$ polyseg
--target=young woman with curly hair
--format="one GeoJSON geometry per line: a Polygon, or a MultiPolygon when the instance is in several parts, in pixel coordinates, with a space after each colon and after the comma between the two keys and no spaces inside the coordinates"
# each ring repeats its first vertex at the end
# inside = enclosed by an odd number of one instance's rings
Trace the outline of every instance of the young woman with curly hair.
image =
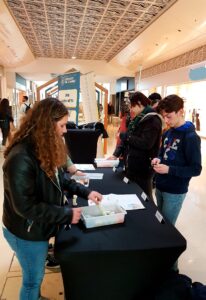
{"type": "Polygon", "coordinates": [[[3,231],[6,239],[11,247],[15,252],[21,266],[23,275],[23,280],[19,300],[34,300],[41,299],[40,294],[40,288],[44,273],[44,267],[48,249],[48,242],[50,238],[56,234],[59,226],[78,223],[81,213],[81,208],[69,208],[63,205],[63,191],[69,190],[69,192],[94,201],[96,203],[102,199],[102,195],[83,186],[72,180],[65,180],[63,174],[62,166],[66,164],[67,155],[64,143],[62,137],[66,130],[66,125],[68,118],[68,112],[65,106],[59,100],[52,98],[48,98],[35,104],[22,121],[20,127],[14,135],[8,147],[5,152],[5,161],[3,166],[4,186],[3,231]]]}

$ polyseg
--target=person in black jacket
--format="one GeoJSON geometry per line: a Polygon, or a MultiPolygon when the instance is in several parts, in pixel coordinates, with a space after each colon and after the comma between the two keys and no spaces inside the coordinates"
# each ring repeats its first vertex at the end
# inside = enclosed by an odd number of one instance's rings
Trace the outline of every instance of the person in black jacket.
{"type": "Polygon", "coordinates": [[[160,94],[155,92],[153,93],[148,96],[148,99],[150,99],[152,108],[156,111],[156,109],[158,105],[158,104],[162,98],[160,94]]]}
{"type": "Polygon", "coordinates": [[[9,138],[10,130],[11,125],[14,126],[13,123],[14,121],[12,115],[11,108],[9,105],[9,100],[5,98],[1,100],[0,105],[0,126],[2,133],[2,146],[5,146],[8,138],[9,138]]]}
{"type": "Polygon", "coordinates": [[[44,267],[48,249],[48,239],[56,234],[59,226],[67,226],[78,223],[81,213],[81,208],[73,208],[71,209],[64,205],[64,190],[68,190],[69,192],[85,198],[90,199],[97,203],[102,199],[102,195],[97,192],[93,191],[74,181],[65,179],[62,167],[66,164],[67,155],[64,143],[62,137],[64,132],[66,132],[66,125],[68,118],[68,112],[65,106],[59,100],[52,98],[48,98],[35,104],[32,110],[29,110],[27,115],[14,135],[9,145],[5,151],[5,161],[3,167],[4,189],[3,222],[3,229],[4,235],[9,244],[16,254],[22,269],[23,279],[19,300],[35,300],[40,299],[40,288],[44,273],[44,267]]]}
{"type": "Polygon", "coordinates": [[[153,171],[151,167],[151,159],[155,157],[158,153],[160,142],[162,130],[162,122],[161,118],[158,114],[154,112],[150,105],[150,101],[145,95],[140,92],[136,92],[130,96],[131,110],[135,116],[129,125],[126,133],[119,134],[122,141],[121,143],[115,150],[112,157],[110,157],[114,159],[120,156],[124,152],[126,166],[126,171],[127,177],[131,180],[136,182],[151,199],[153,199],[152,194],[152,183],[153,171]]]}

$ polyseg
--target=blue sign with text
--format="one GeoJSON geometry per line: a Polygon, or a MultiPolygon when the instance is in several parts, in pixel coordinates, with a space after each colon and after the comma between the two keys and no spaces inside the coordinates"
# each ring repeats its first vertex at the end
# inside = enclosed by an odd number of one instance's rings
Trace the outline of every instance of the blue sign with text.
{"type": "Polygon", "coordinates": [[[78,125],[79,102],[80,84],[80,72],[78,72],[76,73],[65,74],[58,77],[58,78],[59,100],[62,101],[69,111],[69,120],[74,122],[78,125]]]}

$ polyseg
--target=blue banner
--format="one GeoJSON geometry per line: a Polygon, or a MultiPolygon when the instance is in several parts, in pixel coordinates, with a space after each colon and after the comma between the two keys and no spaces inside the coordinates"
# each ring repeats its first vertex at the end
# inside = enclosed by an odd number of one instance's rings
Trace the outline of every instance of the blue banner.
{"type": "Polygon", "coordinates": [[[194,80],[192,81],[198,80],[198,81],[202,80],[206,78],[206,68],[204,67],[198,67],[200,68],[192,69],[189,71],[189,76],[190,80],[194,80]]]}
{"type": "Polygon", "coordinates": [[[59,100],[62,101],[69,111],[69,120],[74,122],[78,125],[79,102],[80,84],[80,72],[78,72],[76,73],[65,74],[58,77],[58,78],[59,100]]]}

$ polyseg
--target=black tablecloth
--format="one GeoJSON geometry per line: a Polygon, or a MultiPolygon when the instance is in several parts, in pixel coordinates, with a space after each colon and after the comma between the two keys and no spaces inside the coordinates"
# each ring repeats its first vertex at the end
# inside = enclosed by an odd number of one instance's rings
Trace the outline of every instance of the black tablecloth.
{"type": "Polygon", "coordinates": [[[91,163],[93,164],[96,156],[98,139],[101,134],[101,131],[97,129],[98,130],[86,129],[68,129],[66,133],[64,135],[66,144],[68,148],[69,154],[73,162],[74,163],[87,164],[91,163]]]}
{"type": "MultiPolygon", "coordinates": [[[[56,245],[55,252],[57,257],[60,262],[64,284],[66,299],[73,300],[121,300],[146,299],[161,282],[166,273],[180,255],[186,248],[186,241],[182,236],[171,224],[166,221],[162,225],[155,216],[157,209],[155,205],[152,201],[144,201],[141,197],[142,191],[136,184],[132,183],[127,184],[122,181],[123,173],[113,173],[112,169],[98,169],[98,172],[104,172],[104,176],[103,181],[99,180],[90,180],[90,188],[97,190],[104,194],[114,193],[119,194],[137,194],[144,205],[146,209],[140,210],[127,211],[125,223],[92,229],[86,229],[82,223],[76,225],[72,225],[71,229],[66,231],[62,228],[56,238],[56,245]]],[[[87,204],[86,200],[78,199],[79,206],[87,204]]]]}

